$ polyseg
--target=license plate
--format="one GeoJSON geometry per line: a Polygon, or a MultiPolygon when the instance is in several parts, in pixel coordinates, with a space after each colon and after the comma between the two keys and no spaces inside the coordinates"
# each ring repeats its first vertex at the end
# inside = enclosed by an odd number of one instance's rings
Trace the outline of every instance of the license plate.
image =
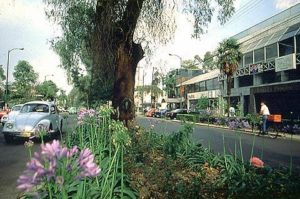
{"type": "Polygon", "coordinates": [[[22,132],[21,135],[23,137],[30,137],[31,136],[31,132],[22,132]]]}

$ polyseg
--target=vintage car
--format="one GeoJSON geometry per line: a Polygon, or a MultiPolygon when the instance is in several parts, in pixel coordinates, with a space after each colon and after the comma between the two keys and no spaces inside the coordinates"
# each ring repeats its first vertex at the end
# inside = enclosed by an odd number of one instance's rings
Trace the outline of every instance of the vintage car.
{"type": "Polygon", "coordinates": [[[2,125],[4,126],[4,125],[9,119],[13,120],[16,115],[18,115],[23,105],[24,104],[20,104],[13,106],[10,112],[2,117],[1,120],[2,125]]]}
{"type": "Polygon", "coordinates": [[[18,115],[16,115],[13,119],[9,119],[5,124],[2,131],[4,135],[5,140],[8,144],[17,138],[29,138],[38,137],[42,132],[46,132],[46,136],[50,136],[59,134],[62,130],[63,124],[63,120],[58,113],[57,108],[53,102],[39,101],[29,102],[24,104],[21,109],[18,115]]]}

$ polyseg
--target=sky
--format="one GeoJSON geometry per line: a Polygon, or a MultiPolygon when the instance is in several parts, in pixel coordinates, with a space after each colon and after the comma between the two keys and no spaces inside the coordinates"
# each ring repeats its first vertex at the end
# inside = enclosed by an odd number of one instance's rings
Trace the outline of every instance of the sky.
{"type": "MultiPolygon", "coordinates": [[[[59,67],[60,63],[60,59],[51,48],[49,41],[53,38],[61,34],[59,28],[48,20],[45,15],[43,0],[0,0],[0,63],[6,72],[8,50],[15,48],[24,48],[24,51],[15,50],[10,53],[9,72],[9,82],[13,81],[12,74],[15,66],[19,60],[24,60],[28,61],[39,75],[39,81],[41,82],[45,79],[54,81],[60,88],[68,92],[72,89],[72,85],[68,85],[66,72],[59,67]]],[[[171,53],[180,56],[183,60],[187,59],[191,59],[196,55],[202,57],[206,51],[211,51],[215,50],[219,42],[244,30],[300,2],[300,0],[235,0],[236,13],[226,24],[222,26],[214,19],[205,33],[199,40],[191,39],[191,34],[193,30],[191,23],[182,15],[177,15],[177,31],[176,29],[174,40],[167,45],[158,47],[152,59],[151,64],[147,64],[142,60],[139,65],[140,68],[144,68],[147,74],[152,70],[152,67],[157,67],[161,71],[165,73],[171,69],[180,67],[180,58],[168,55],[171,53]]],[[[142,79],[142,69],[137,74],[137,79],[140,83],[142,79]]],[[[151,81],[151,75],[146,75],[145,80],[146,85],[151,81]]]]}

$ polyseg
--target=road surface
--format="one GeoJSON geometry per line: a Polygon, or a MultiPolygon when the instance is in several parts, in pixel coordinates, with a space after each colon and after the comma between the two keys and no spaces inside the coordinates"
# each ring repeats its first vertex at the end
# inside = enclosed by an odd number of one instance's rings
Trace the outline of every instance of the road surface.
{"type": "MultiPolygon", "coordinates": [[[[193,140],[200,143],[204,146],[209,147],[216,153],[223,153],[224,147],[228,153],[235,154],[235,145],[238,153],[240,152],[240,139],[241,137],[242,148],[244,160],[249,160],[250,158],[253,142],[254,137],[253,156],[256,156],[262,158],[264,162],[268,165],[275,167],[282,166],[289,166],[292,159],[293,166],[300,167],[300,140],[292,140],[288,138],[282,139],[274,139],[267,137],[258,136],[254,136],[250,134],[241,133],[225,129],[215,128],[204,126],[194,125],[194,132],[192,136],[193,140]],[[223,135],[225,140],[223,145],[223,135]]],[[[137,122],[142,126],[149,129],[152,124],[156,132],[163,133],[171,133],[177,131],[181,128],[182,124],[179,122],[168,120],[153,118],[138,117],[137,122]]]]}

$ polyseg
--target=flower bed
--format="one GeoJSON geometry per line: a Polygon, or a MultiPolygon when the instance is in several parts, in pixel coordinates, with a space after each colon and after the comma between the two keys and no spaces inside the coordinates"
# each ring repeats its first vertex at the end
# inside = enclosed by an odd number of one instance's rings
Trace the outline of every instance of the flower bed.
{"type": "Polygon", "coordinates": [[[300,172],[294,168],[288,168],[274,169],[265,165],[262,160],[257,157],[253,157],[248,162],[238,155],[216,154],[198,144],[192,142],[191,136],[193,129],[191,125],[186,125],[178,131],[168,135],[155,133],[152,128],[146,130],[137,126],[129,131],[123,124],[111,119],[112,110],[102,107],[100,111],[85,110],[79,114],[79,120],[76,131],[68,133],[62,142],[54,141],[41,146],[41,152],[34,154],[22,176],[18,179],[18,188],[24,190],[23,198],[30,198],[34,197],[43,198],[138,198],[226,198],[277,198],[296,197],[300,189],[300,172]]]}

